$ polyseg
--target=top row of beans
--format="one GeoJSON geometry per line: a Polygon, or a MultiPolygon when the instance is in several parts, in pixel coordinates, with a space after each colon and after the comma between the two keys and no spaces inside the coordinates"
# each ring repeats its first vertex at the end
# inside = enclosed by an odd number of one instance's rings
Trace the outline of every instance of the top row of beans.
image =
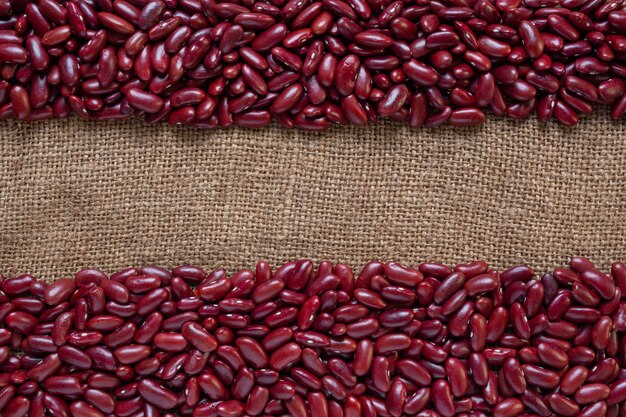
{"type": "Polygon", "coordinates": [[[149,123],[166,122],[208,128],[233,126],[266,127],[273,121],[285,126],[317,131],[345,124],[364,125],[386,117],[412,126],[475,125],[485,122],[486,113],[520,119],[535,113],[541,122],[553,119],[568,125],[576,124],[580,116],[592,113],[595,106],[611,106],[611,116],[619,120],[626,110],[626,12],[621,0],[237,0],[222,1],[210,0],[0,0],[0,119],[38,120],[75,114],[83,119],[110,120],[141,116],[149,123]]]}

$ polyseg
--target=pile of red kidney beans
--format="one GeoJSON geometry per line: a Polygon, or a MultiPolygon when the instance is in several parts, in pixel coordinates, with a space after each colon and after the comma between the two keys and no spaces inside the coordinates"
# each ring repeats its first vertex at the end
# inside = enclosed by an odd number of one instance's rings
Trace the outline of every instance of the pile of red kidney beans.
{"type": "Polygon", "coordinates": [[[591,114],[597,105],[610,106],[612,118],[620,119],[626,111],[626,9],[620,0],[247,0],[0,0],[0,119],[38,120],[75,114],[84,119],[109,120],[140,116],[149,123],[166,122],[206,128],[237,126],[264,127],[274,121],[284,126],[316,131],[338,124],[364,125],[385,118],[408,123],[410,127],[451,125],[478,125],[485,121],[486,113],[520,119],[535,113],[540,121],[556,120],[567,125],[575,125],[581,115],[591,114]]]}
{"type": "Polygon", "coordinates": [[[4,417],[159,417],[189,416],[196,417],[282,416],[301,417],[537,417],[613,417],[626,416],[626,304],[622,295],[626,288],[626,266],[616,262],[608,275],[599,271],[585,258],[573,258],[569,269],[559,268],[538,278],[529,267],[517,266],[499,273],[480,261],[450,267],[433,263],[423,263],[415,270],[393,262],[367,264],[356,276],[348,266],[324,261],[316,269],[311,261],[288,262],[274,271],[263,261],[254,270],[241,270],[229,278],[221,268],[208,273],[194,266],[181,266],[169,271],[156,267],[128,268],[109,276],[97,270],[85,270],[49,285],[26,274],[0,282],[0,414],[4,417]]]}

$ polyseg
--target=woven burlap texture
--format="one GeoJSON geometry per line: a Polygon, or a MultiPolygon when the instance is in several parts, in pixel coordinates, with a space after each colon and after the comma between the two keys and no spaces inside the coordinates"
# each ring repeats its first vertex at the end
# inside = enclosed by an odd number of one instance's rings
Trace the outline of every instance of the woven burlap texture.
{"type": "Polygon", "coordinates": [[[413,265],[425,260],[454,263],[481,258],[498,268],[524,262],[542,271],[564,264],[571,255],[586,255],[605,269],[614,258],[626,257],[626,124],[612,122],[604,116],[595,116],[572,128],[529,121],[492,120],[480,128],[466,129],[452,128],[411,130],[396,123],[360,128],[337,128],[319,135],[276,127],[256,131],[241,129],[207,131],[165,126],[148,126],[138,120],[115,123],[92,123],[73,119],[24,124],[9,122],[0,123],[0,271],[10,275],[27,272],[50,279],[64,277],[84,267],[96,267],[108,272],[131,265],[158,264],[167,267],[189,262],[206,268],[223,267],[230,271],[254,265],[260,258],[275,264],[302,257],[346,262],[358,268],[371,259],[394,259],[413,265]]]}

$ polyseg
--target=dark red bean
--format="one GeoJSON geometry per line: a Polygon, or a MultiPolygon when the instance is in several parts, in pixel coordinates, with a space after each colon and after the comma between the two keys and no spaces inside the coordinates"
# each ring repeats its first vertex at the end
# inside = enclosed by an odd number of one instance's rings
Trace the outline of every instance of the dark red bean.
{"type": "Polygon", "coordinates": [[[542,388],[555,388],[559,384],[560,380],[558,374],[545,368],[540,367],[535,365],[522,365],[522,369],[526,377],[527,382],[532,385],[542,388]]]}
{"type": "Polygon", "coordinates": [[[480,51],[489,57],[498,58],[503,58],[507,56],[511,53],[511,47],[507,44],[503,42],[493,38],[486,36],[482,36],[478,38],[478,46],[480,51]]]}
{"type": "Polygon", "coordinates": [[[341,107],[348,120],[353,124],[361,126],[366,124],[368,120],[367,114],[358,100],[354,95],[350,95],[341,99],[341,107]]]}
{"type": "Polygon", "coordinates": [[[272,112],[277,113],[283,113],[287,111],[293,107],[298,101],[303,96],[304,90],[301,84],[293,84],[288,87],[276,98],[274,102],[270,108],[272,112]]]}
{"type": "Polygon", "coordinates": [[[287,26],[282,23],[278,23],[273,26],[260,33],[253,41],[251,45],[256,51],[264,52],[269,50],[273,47],[280,43],[285,37],[287,33],[287,26]]]}
{"type": "Polygon", "coordinates": [[[610,389],[607,385],[599,383],[590,384],[584,385],[577,390],[574,396],[576,403],[583,405],[597,402],[606,399],[610,393],[610,389]]]}
{"type": "Polygon", "coordinates": [[[134,31],[132,24],[125,20],[121,17],[111,13],[107,12],[99,12],[98,17],[101,23],[106,27],[114,32],[119,33],[125,35],[131,35],[134,31]]]}
{"type": "Polygon", "coordinates": [[[73,417],[104,417],[104,414],[100,412],[92,407],[87,403],[83,401],[74,401],[70,406],[70,412],[73,417]]]}
{"type": "Polygon", "coordinates": [[[552,410],[560,415],[567,416],[575,416],[579,413],[580,409],[579,405],[575,402],[567,397],[564,396],[557,393],[555,393],[548,396],[548,402],[552,410]]]}
{"type": "Polygon", "coordinates": [[[615,291],[615,284],[605,275],[597,271],[588,271],[584,271],[581,275],[582,282],[590,287],[605,299],[610,299],[614,297],[615,291]]]}
{"type": "Polygon", "coordinates": [[[372,342],[367,339],[363,339],[357,344],[357,348],[355,354],[352,366],[355,374],[358,376],[362,376],[367,374],[371,366],[373,359],[374,354],[373,350],[373,346],[372,342]]]}
{"type": "Polygon", "coordinates": [[[154,0],[146,3],[138,17],[137,21],[138,25],[142,30],[146,30],[152,27],[161,17],[166,7],[165,3],[159,0],[154,0]]]}
{"type": "Polygon", "coordinates": [[[74,395],[82,393],[80,382],[78,378],[73,376],[49,376],[44,382],[44,386],[47,392],[53,394],[70,395],[74,395]]]}
{"type": "Polygon", "coordinates": [[[67,25],[63,25],[50,30],[43,34],[42,39],[42,44],[47,47],[57,45],[66,41],[70,38],[71,34],[71,27],[67,25]]]}
{"type": "Polygon", "coordinates": [[[360,65],[360,59],[355,55],[348,55],[338,63],[336,70],[336,84],[338,92],[342,95],[347,96],[351,94],[355,88],[359,65],[360,65]]]}
{"type": "Polygon", "coordinates": [[[509,398],[500,402],[494,407],[493,414],[494,417],[513,417],[519,414],[524,411],[524,404],[519,399],[513,398],[509,398]]]}
{"type": "Polygon", "coordinates": [[[68,278],[64,278],[56,281],[54,283],[47,287],[44,293],[44,301],[48,304],[53,306],[58,304],[63,301],[67,300],[72,293],[74,292],[75,288],[75,284],[73,279],[68,278]]]}
{"type": "Polygon", "coordinates": [[[27,62],[29,55],[26,49],[18,44],[10,43],[5,43],[0,45],[0,62],[8,64],[23,64],[27,62]]]}
{"type": "Polygon", "coordinates": [[[85,353],[81,350],[77,348],[69,346],[63,346],[58,349],[58,354],[60,359],[64,362],[72,365],[77,367],[81,369],[87,369],[91,368],[92,362],[91,358],[85,353]]]}
{"type": "Polygon", "coordinates": [[[144,345],[130,345],[121,347],[114,351],[115,356],[118,361],[123,364],[130,364],[139,362],[149,356],[151,352],[151,347],[144,345]]]}
{"type": "Polygon", "coordinates": [[[7,404],[3,411],[3,416],[14,417],[21,417],[26,415],[28,411],[30,406],[30,402],[28,398],[24,396],[16,396],[7,404]]]}
{"type": "Polygon", "coordinates": [[[570,91],[575,94],[579,95],[584,98],[591,101],[596,101],[598,97],[596,88],[593,84],[578,77],[572,76],[568,76],[565,80],[565,87],[570,91]]]}
{"type": "Polygon", "coordinates": [[[529,57],[536,58],[540,56],[543,52],[545,44],[543,39],[540,35],[539,31],[532,22],[526,21],[522,21],[519,23],[518,32],[520,37],[524,45],[524,47],[529,57]]]}
{"type": "Polygon", "coordinates": [[[450,125],[461,126],[472,126],[479,125],[484,123],[486,117],[483,111],[477,108],[467,108],[461,109],[453,110],[450,116],[449,121],[450,125]]]}
{"type": "Polygon", "coordinates": [[[163,387],[153,380],[149,379],[142,379],[138,386],[138,391],[143,399],[160,408],[167,409],[174,408],[177,404],[177,395],[173,392],[163,387]]]}
{"type": "Polygon", "coordinates": [[[387,92],[383,98],[378,104],[378,111],[380,115],[385,116],[391,116],[402,108],[408,99],[410,95],[409,89],[404,85],[396,85],[387,92]]]}
{"type": "Polygon", "coordinates": [[[269,359],[269,363],[272,368],[279,371],[289,366],[299,359],[301,354],[301,348],[297,344],[293,343],[288,343],[280,348],[273,352],[269,359]]]}
{"type": "Polygon", "coordinates": [[[455,413],[452,394],[451,394],[449,385],[446,381],[442,380],[438,380],[433,383],[432,388],[432,393],[433,401],[435,409],[441,416],[446,417],[452,417],[455,413]]]}
{"type": "Polygon", "coordinates": [[[537,346],[537,353],[540,360],[547,366],[558,369],[564,368],[568,363],[568,358],[566,352],[562,351],[559,349],[549,344],[545,343],[539,343],[537,346]]]}
{"type": "Polygon", "coordinates": [[[10,104],[11,104],[14,117],[19,120],[25,120],[31,113],[32,108],[27,90],[20,86],[16,85],[11,88],[10,93],[10,104]]]}
{"type": "Polygon", "coordinates": [[[408,78],[422,85],[426,85],[426,86],[435,84],[438,80],[438,76],[436,72],[422,63],[416,60],[411,60],[402,64],[402,69],[408,78]]]}

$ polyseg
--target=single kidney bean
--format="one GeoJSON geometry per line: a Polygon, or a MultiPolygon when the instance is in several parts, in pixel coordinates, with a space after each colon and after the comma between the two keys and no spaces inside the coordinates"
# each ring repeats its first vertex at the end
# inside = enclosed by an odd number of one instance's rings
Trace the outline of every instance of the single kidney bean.
{"type": "Polygon", "coordinates": [[[577,390],[574,396],[575,401],[579,404],[583,404],[595,403],[602,400],[606,399],[609,395],[610,389],[607,385],[599,383],[590,384],[584,385],[577,390]]]}
{"type": "Polygon", "coordinates": [[[447,382],[443,380],[438,380],[433,383],[432,387],[432,391],[433,401],[436,411],[442,416],[446,417],[450,417],[454,416],[455,411],[454,410],[453,398],[451,393],[450,388],[447,382]]]}
{"type": "Polygon", "coordinates": [[[428,67],[422,63],[416,60],[411,60],[402,64],[402,69],[406,76],[413,81],[417,82],[422,85],[426,85],[427,86],[435,84],[439,78],[436,71],[428,67]]]}
{"type": "Polygon", "coordinates": [[[0,46],[0,62],[7,64],[23,64],[27,62],[29,56],[27,50],[18,44],[12,43],[5,43],[0,46]]]}
{"type": "Polygon", "coordinates": [[[450,125],[461,126],[472,126],[479,125],[484,123],[486,117],[483,111],[477,108],[465,108],[463,109],[459,109],[453,110],[450,116],[449,121],[450,125]]]}
{"type": "Polygon", "coordinates": [[[56,281],[51,285],[47,287],[44,293],[44,301],[48,304],[54,306],[67,299],[74,291],[75,287],[74,280],[69,278],[65,278],[56,281]]]}
{"type": "Polygon", "coordinates": [[[153,380],[149,379],[142,379],[138,386],[138,390],[142,398],[143,398],[150,403],[162,409],[169,409],[174,408],[177,404],[177,395],[173,392],[163,387],[153,380]]]}
{"type": "Polygon", "coordinates": [[[540,56],[543,52],[545,44],[543,39],[540,35],[539,31],[532,22],[526,21],[522,21],[519,23],[518,32],[520,37],[523,43],[528,56],[532,58],[536,58],[540,56]]]}
{"type": "Polygon", "coordinates": [[[269,359],[269,363],[272,368],[279,371],[287,367],[292,364],[300,358],[301,352],[301,348],[296,344],[292,342],[286,344],[280,348],[273,352],[269,359]]]}
{"type": "Polygon", "coordinates": [[[86,402],[82,401],[74,401],[70,406],[70,412],[73,417],[104,417],[104,414],[100,412],[92,407],[86,402]]]}
{"type": "Polygon", "coordinates": [[[400,110],[408,99],[410,95],[408,88],[404,85],[396,85],[387,92],[383,98],[378,104],[378,113],[384,116],[389,116],[395,113],[400,110]]]}
{"type": "Polygon", "coordinates": [[[548,396],[548,400],[550,407],[554,412],[564,416],[575,416],[579,413],[580,409],[578,404],[567,397],[564,396],[557,393],[555,393],[548,396]]]}
{"type": "Polygon", "coordinates": [[[82,391],[79,379],[73,376],[49,376],[44,382],[44,386],[47,392],[52,394],[71,395],[75,395],[83,392],[82,391]]]}
{"type": "Polygon", "coordinates": [[[494,408],[493,413],[494,417],[513,417],[519,414],[524,411],[524,404],[519,399],[513,398],[508,398],[498,403],[494,408]]]}

